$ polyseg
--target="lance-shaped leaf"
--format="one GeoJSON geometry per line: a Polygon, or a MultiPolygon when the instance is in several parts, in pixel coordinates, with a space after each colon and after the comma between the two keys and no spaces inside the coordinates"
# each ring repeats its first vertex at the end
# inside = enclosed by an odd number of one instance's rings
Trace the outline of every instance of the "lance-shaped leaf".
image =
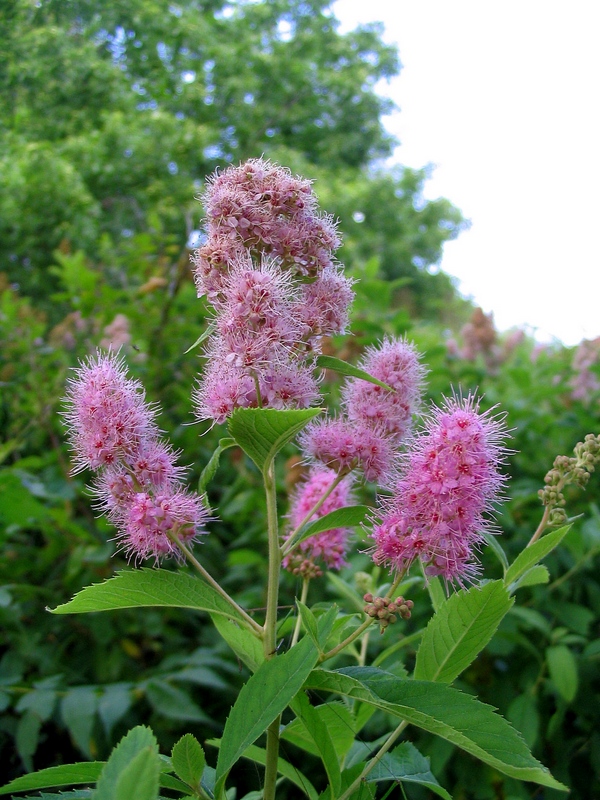
{"type": "Polygon", "coordinates": [[[536,542],[524,549],[510,566],[506,572],[504,581],[508,587],[528,570],[539,562],[555,548],[562,540],[568,532],[571,526],[567,525],[559,529],[546,534],[536,542]]]}
{"type": "Polygon", "coordinates": [[[502,581],[493,581],[481,587],[475,587],[455,593],[443,603],[428,623],[418,650],[414,675],[416,679],[450,683],[468,666],[491,639],[497,629],[500,622],[515,601],[510,597],[502,581]]]}
{"type": "Polygon", "coordinates": [[[429,759],[421,754],[411,742],[403,742],[390,753],[386,753],[374,768],[364,779],[368,782],[376,782],[392,780],[420,784],[429,790],[445,800],[452,800],[451,796],[439,783],[431,771],[429,759]]]}
{"type": "Polygon", "coordinates": [[[14,792],[20,792],[65,786],[90,785],[95,783],[101,772],[105,762],[84,762],[51,767],[19,777],[0,788],[0,795],[5,795],[14,792]]]}
{"type": "Polygon", "coordinates": [[[237,621],[246,626],[244,619],[234,608],[211,587],[200,580],[181,572],[172,572],[164,570],[144,568],[137,570],[125,570],[101,584],[94,584],[85,588],[75,595],[72,600],[50,611],[56,614],[83,613],[137,607],[171,607],[188,608],[224,616],[237,621]]]}
{"type": "Polygon", "coordinates": [[[338,528],[346,528],[358,526],[363,522],[371,509],[365,505],[354,505],[340,508],[322,516],[310,523],[299,531],[295,538],[286,541],[286,550],[290,550],[303,541],[321,532],[331,530],[338,528]]]}
{"type": "Polygon", "coordinates": [[[390,391],[395,391],[392,387],[376,378],[365,371],[350,364],[340,359],[331,356],[321,355],[317,359],[317,366],[336,372],[347,377],[357,378],[379,386],[390,391]]]}
{"type": "Polygon", "coordinates": [[[490,706],[447,685],[425,681],[403,679],[371,667],[350,667],[337,671],[314,670],[306,682],[306,688],[324,692],[328,691],[365,702],[445,739],[506,775],[521,780],[532,781],[551,788],[568,791],[566,787],[554,779],[548,770],[534,758],[519,733],[490,706]]]}
{"type": "Polygon", "coordinates": [[[202,471],[198,483],[198,494],[204,494],[208,485],[212,480],[218,468],[221,454],[223,451],[236,445],[235,439],[224,437],[219,442],[217,447],[206,465],[202,471]]]}
{"type": "Polygon", "coordinates": [[[216,323],[212,320],[206,327],[202,334],[198,338],[188,349],[184,351],[184,355],[189,353],[201,344],[210,336],[216,331],[217,327],[216,323]]]}
{"type": "Polygon", "coordinates": [[[204,752],[200,744],[197,740],[191,733],[187,733],[173,746],[171,758],[173,768],[180,779],[196,790],[199,786],[205,766],[205,759],[204,752]]]}
{"type": "Polygon", "coordinates": [[[323,411],[318,408],[287,410],[263,409],[235,409],[229,420],[228,429],[230,434],[262,472],[271,463],[277,453],[303,429],[308,422],[323,411]]]}
{"type": "Polygon", "coordinates": [[[310,638],[306,637],[297,645],[282,655],[263,662],[241,690],[225,724],[216,770],[216,785],[215,796],[219,796],[228,772],[248,747],[258,738],[286,707],[302,686],[318,658],[318,652],[310,638]]]}

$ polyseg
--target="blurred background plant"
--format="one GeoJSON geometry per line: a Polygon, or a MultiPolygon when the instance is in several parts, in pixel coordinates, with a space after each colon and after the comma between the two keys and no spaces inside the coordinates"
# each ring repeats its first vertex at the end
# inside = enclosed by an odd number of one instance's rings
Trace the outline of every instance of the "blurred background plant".
{"type": "MultiPolygon", "coordinates": [[[[191,423],[191,390],[201,363],[189,348],[204,331],[208,314],[192,283],[189,254],[202,240],[201,209],[193,200],[214,168],[261,154],[313,178],[321,207],[338,217],[345,244],[339,254],[357,283],[351,337],[331,339],[328,352],[353,361],[381,336],[408,334],[425,356],[430,396],[437,399],[453,385],[483,393],[486,406],[501,404],[513,433],[509,494],[501,520],[504,550],[514,556],[535,531],[542,510],[537,492],[556,455],[571,455],[575,444],[597,428],[600,414],[600,360],[597,340],[572,349],[537,343],[519,331],[499,335],[491,318],[459,296],[450,277],[437,270],[444,242],[456,237],[467,224],[448,200],[424,201],[425,171],[381,166],[394,147],[381,122],[388,105],[374,92],[377,81],[399,71],[398,56],[373,25],[341,36],[324,0],[264,0],[260,2],[133,0],[129,3],[58,0],[17,0],[0,6],[0,182],[0,579],[0,758],[6,780],[30,769],[105,755],[128,727],[149,721],[166,751],[181,734],[180,719],[202,740],[219,734],[234,693],[248,676],[200,616],[167,610],[58,618],[43,612],[124,565],[114,553],[113,532],[91,511],[82,476],[71,477],[59,414],[68,369],[98,346],[120,348],[162,413],[159,423],[183,452],[193,486],[223,433],[191,423]]],[[[561,548],[547,558],[547,583],[521,587],[526,601],[508,614],[497,635],[457,684],[500,708],[521,732],[537,756],[582,799],[600,793],[599,676],[600,642],[600,513],[597,477],[586,491],[567,489],[567,515],[580,515],[561,548]]],[[[255,575],[265,571],[261,484],[252,467],[235,448],[223,456],[207,495],[220,516],[200,549],[203,562],[249,609],[263,605],[255,575]]],[[[442,742],[422,736],[418,745],[431,756],[433,771],[456,798],[531,797],[534,788],[503,778],[442,742]]],[[[344,572],[321,579],[318,594],[350,611],[362,608],[364,591],[344,572]]],[[[382,581],[358,542],[351,566],[373,588],[382,581]]],[[[292,447],[286,471],[279,475],[282,503],[303,470],[292,447]]],[[[430,610],[416,605],[407,633],[418,632],[430,610]]],[[[483,553],[489,578],[500,570],[493,547],[483,553]]],[[[370,645],[374,653],[399,637],[392,629],[370,645]]],[[[375,714],[364,735],[375,740],[383,720],[375,714]]],[[[290,603],[299,589],[296,578],[285,574],[290,603]]],[[[331,375],[330,403],[338,403],[338,379],[331,375]]],[[[253,767],[237,781],[258,785],[253,767]]],[[[401,650],[410,664],[415,652],[409,639],[401,650]]]]}

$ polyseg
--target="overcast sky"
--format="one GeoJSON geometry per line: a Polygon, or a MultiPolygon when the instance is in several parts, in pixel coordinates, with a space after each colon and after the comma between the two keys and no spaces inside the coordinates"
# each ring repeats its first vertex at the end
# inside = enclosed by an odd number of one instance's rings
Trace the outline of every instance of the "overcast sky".
{"type": "Polygon", "coordinates": [[[384,120],[387,127],[402,141],[393,158],[410,166],[436,165],[426,190],[427,197],[447,196],[472,221],[471,229],[446,246],[441,268],[460,279],[460,289],[493,314],[500,329],[527,325],[541,339],[559,338],[567,344],[600,335],[600,44],[600,3],[596,0],[505,0],[501,3],[474,0],[337,0],[332,8],[346,31],[363,22],[379,20],[385,23],[384,41],[397,43],[403,68],[398,78],[377,88],[392,97],[402,111],[384,120]]]}

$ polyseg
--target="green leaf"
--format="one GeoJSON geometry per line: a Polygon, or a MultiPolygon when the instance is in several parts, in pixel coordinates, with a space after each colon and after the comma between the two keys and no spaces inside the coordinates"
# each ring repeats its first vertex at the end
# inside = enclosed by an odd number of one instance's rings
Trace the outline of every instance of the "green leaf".
{"type": "MultiPolygon", "coordinates": [[[[353,745],[355,732],[355,720],[352,713],[348,707],[339,702],[330,702],[313,707],[314,712],[326,727],[331,737],[337,758],[341,762],[353,745]]],[[[305,723],[300,706],[298,710],[299,716],[286,725],[281,734],[282,738],[291,742],[302,749],[314,755],[319,755],[314,739],[305,723]]]]}
{"type": "Polygon", "coordinates": [[[123,683],[117,683],[115,684],[109,684],[103,687],[103,692],[98,701],[98,714],[102,722],[107,738],[109,737],[115,724],[124,717],[131,705],[133,700],[131,684],[123,683]]]}
{"type": "Polygon", "coordinates": [[[90,585],[77,593],[72,600],[50,611],[55,614],[82,613],[138,607],[177,607],[205,611],[212,614],[219,614],[245,624],[243,617],[213,589],[199,579],[182,572],[174,572],[158,569],[143,568],[139,570],[123,570],[103,583],[90,585]]]}
{"type": "Polygon", "coordinates": [[[576,697],[578,686],[578,671],[576,661],[570,649],[564,645],[557,645],[546,648],[546,659],[551,680],[559,693],[569,703],[576,697]]]}
{"type": "Polygon", "coordinates": [[[572,526],[568,525],[546,534],[537,541],[524,549],[510,566],[505,574],[504,581],[507,586],[510,586],[528,570],[539,562],[555,548],[559,545],[572,526]]]}
{"type": "Polygon", "coordinates": [[[312,640],[316,647],[321,651],[321,648],[319,644],[318,633],[318,627],[316,618],[312,611],[303,603],[300,600],[296,599],[296,604],[305,630],[307,634],[312,640]]]}
{"type": "Polygon", "coordinates": [[[353,506],[347,506],[331,512],[317,519],[310,523],[299,532],[298,538],[291,540],[289,544],[294,547],[308,538],[324,531],[332,530],[338,528],[346,528],[358,526],[363,522],[371,509],[365,505],[355,505],[353,506]]]}
{"type": "Polygon", "coordinates": [[[404,742],[389,753],[386,753],[365,779],[368,782],[377,782],[394,780],[399,781],[420,784],[445,800],[452,800],[451,795],[440,785],[431,771],[429,758],[422,755],[412,743],[404,742]]]}
{"type": "Polygon", "coordinates": [[[198,483],[198,494],[204,494],[208,485],[212,480],[218,468],[220,460],[221,453],[230,448],[237,445],[235,440],[228,437],[220,439],[217,447],[206,465],[202,471],[198,483]]]}
{"type": "Polygon", "coordinates": [[[206,340],[210,336],[215,332],[217,326],[215,322],[211,321],[206,327],[202,334],[198,338],[188,349],[184,351],[184,355],[188,354],[206,340]]]}
{"type": "Polygon", "coordinates": [[[314,408],[293,410],[251,409],[235,409],[229,420],[228,429],[230,434],[236,442],[253,461],[261,471],[265,470],[280,450],[300,432],[310,420],[322,412],[322,409],[314,408]]]}
{"type": "Polygon", "coordinates": [[[282,655],[263,662],[242,688],[225,724],[216,770],[217,785],[215,794],[218,796],[229,771],[249,745],[257,739],[285,708],[300,689],[318,659],[318,652],[309,637],[303,639],[294,647],[282,655]]]}
{"type": "Polygon", "coordinates": [[[507,711],[507,718],[523,736],[529,747],[533,748],[539,733],[540,719],[536,703],[535,698],[530,691],[516,697],[510,704],[507,711]]]}
{"type": "Polygon", "coordinates": [[[437,612],[446,600],[447,598],[440,580],[438,576],[426,576],[426,586],[428,590],[434,611],[437,612]]]}
{"type": "Polygon", "coordinates": [[[483,537],[490,548],[495,555],[502,566],[505,573],[509,566],[507,557],[505,552],[498,540],[498,536],[491,533],[488,531],[483,532],[483,537]]]}
{"type": "Polygon", "coordinates": [[[306,682],[306,688],[322,691],[329,691],[368,703],[447,740],[501,772],[517,779],[533,781],[548,787],[568,791],[565,787],[553,778],[549,771],[532,756],[522,738],[509,723],[489,706],[447,685],[429,682],[403,679],[370,667],[351,667],[336,671],[314,670],[306,682]]]}
{"type": "Polygon", "coordinates": [[[31,711],[27,711],[20,719],[17,725],[15,737],[15,742],[17,751],[28,771],[33,770],[33,763],[32,758],[37,749],[42,722],[39,716],[31,711]]]}
{"type": "Polygon", "coordinates": [[[159,778],[161,762],[157,750],[149,746],[137,754],[118,777],[114,793],[110,795],[111,800],[153,800],[158,800],[159,778]]]}
{"type": "Polygon", "coordinates": [[[262,644],[256,636],[247,629],[240,627],[234,620],[226,619],[222,616],[215,615],[211,615],[214,624],[220,634],[230,647],[238,658],[254,673],[258,667],[264,660],[264,653],[262,644]]]}
{"type": "Polygon", "coordinates": [[[481,587],[475,587],[457,592],[444,602],[428,623],[418,650],[414,675],[416,679],[450,683],[468,666],[491,639],[497,629],[500,622],[515,601],[510,597],[502,581],[493,581],[481,587]]]}
{"type": "Polygon", "coordinates": [[[75,687],[67,691],[61,702],[61,716],[73,740],[79,749],[86,755],[91,758],[91,740],[94,721],[98,707],[98,697],[96,687],[87,686],[83,687],[75,687]]]}
{"type": "Polygon", "coordinates": [[[196,722],[208,722],[208,717],[199,707],[186,692],[164,681],[157,679],[153,679],[146,685],[146,695],[155,711],[165,717],[177,720],[184,720],[196,722]]]}
{"type": "MultiPolygon", "coordinates": [[[[280,757],[277,764],[278,773],[287,779],[305,793],[309,800],[318,800],[318,793],[310,781],[296,768],[280,757]]],[[[242,753],[242,757],[264,766],[266,763],[266,751],[252,744],[242,753]]],[[[216,747],[220,747],[222,741],[218,739],[210,739],[205,743],[216,747]]]]}
{"type": "MultiPolygon", "coordinates": [[[[137,757],[145,751],[153,751],[160,769],[160,763],[156,739],[153,733],[147,726],[136,726],[125,735],[113,750],[108,760],[101,771],[94,795],[94,800],[117,800],[117,793],[120,779],[137,757]]],[[[130,797],[137,797],[136,791],[132,791],[130,797]]],[[[147,764],[144,758],[140,765],[147,764]]],[[[147,796],[144,800],[150,800],[147,796]]],[[[152,767],[150,771],[152,776],[152,767]]]]}
{"type": "Polygon", "coordinates": [[[319,355],[316,362],[319,367],[336,372],[347,377],[351,377],[360,379],[379,386],[391,392],[395,392],[395,390],[387,384],[379,380],[365,371],[350,364],[340,359],[331,356],[323,355],[319,355]]]}
{"type": "Polygon", "coordinates": [[[333,797],[337,796],[341,787],[341,774],[336,750],[327,724],[321,713],[311,705],[304,692],[299,692],[291,704],[292,710],[303,722],[305,729],[315,746],[317,755],[320,757],[326,772],[333,797]]]}
{"type": "Polygon", "coordinates": [[[55,787],[85,784],[92,784],[96,782],[104,766],[104,762],[83,762],[52,767],[28,774],[15,779],[0,789],[0,796],[14,792],[21,792],[55,787]]]}
{"type": "Polygon", "coordinates": [[[550,579],[550,575],[546,565],[538,564],[527,570],[520,578],[513,582],[511,587],[513,591],[519,588],[548,583],[550,579]]]}
{"type": "Polygon", "coordinates": [[[171,758],[173,767],[177,775],[186,783],[191,787],[195,789],[199,786],[205,766],[205,757],[204,752],[200,744],[192,734],[187,733],[173,746],[171,758]]]}

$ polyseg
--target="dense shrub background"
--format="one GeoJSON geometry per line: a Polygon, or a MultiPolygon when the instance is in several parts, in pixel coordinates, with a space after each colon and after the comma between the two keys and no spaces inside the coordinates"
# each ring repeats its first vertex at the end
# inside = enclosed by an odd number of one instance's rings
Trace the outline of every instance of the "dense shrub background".
{"type": "MultiPolygon", "coordinates": [[[[339,257],[358,280],[352,337],[330,341],[330,352],[351,360],[385,333],[410,335],[429,365],[429,396],[435,400],[455,387],[483,392],[485,406],[501,405],[514,432],[508,464],[510,501],[501,515],[502,547],[513,557],[529,539],[541,515],[537,492],[556,454],[567,454],[589,432],[597,433],[600,410],[600,348],[588,344],[589,358],[561,346],[541,348],[526,337],[497,336],[478,311],[460,334],[473,309],[457,295],[448,276],[428,269],[439,261],[443,242],[458,234],[465,222],[448,201],[424,202],[421,193],[426,172],[376,166],[392,147],[380,123],[386,104],[372,91],[377,80],[398,70],[397,57],[373,26],[341,37],[322,0],[225,4],[221,0],[112,3],[17,0],[0,8],[0,35],[8,53],[0,68],[0,444],[0,760],[6,780],[30,769],[86,758],[104,758],[125,730],[142,721],[151,723],[165,751],[188,729],[202,740],[218,735],[235,692],[248,676],[203,617],[166,610],[58,617],[45,613],[85,585],[102,580],[124,565],[111,540],[112,532],[91,510],[83,475],[71,476],[59,414],[68,369],[97,347],[122,344],[133,372],[143,381],[150,399],[161,404],[161,425],[184,455],[193,485],[223,432],[192,424],[190,392],[202,364],[195,350],[185,353],[204,330],[207,310],[196,296],[189,270],[190,234],[200,229],[200,208],[192,199],[214,167],[263,153],[314,179],[323,208],[338,215],[345,242],[339,257]]],[[[507,616],[495,638],[458,683],[497,707],[520,729],[533,751],[580,799],[600,795],[600,640],[600,486],[595,475],[587,491],[569,495],[568,514],[577,518],[563,546],[547,560],[549,583],[520,590],[525,600],[507,616]]],[[[208,495],[219,515],[199,551],[203,563],[248,609],[262,607],[261,581],[266,568],[260,481],[251,464],[235,449],[224,455],[208,495]]],[[[536,787],[507,780],[441,741],[421,736],[420,747],[431,756],[434,773],[456,798],[536,797],[536,787]]],[[[350,612],[360,599],[350,571],[322,579],[311,600],[335,601],[350,612]]],[[[411,591],[416,613],[402,633],[418,631],[430,614],[429,601],[416,574],[411,591]]],[[[292,447],[279,475],[282,508],[299,468],[292,447]]],[[[358,542],[352,564],[382,581],[358,542]]],[[[488,577],[499,575],[499,563],[491,547],[483,555],[488,577]]],[[[370,645],[374,653],[402,635],[395,627],[370,645]]],[[[375,740],[385,722],[376,714],[363,735],[375,740]]],[[[290,604],[298,587],[291,575],[283,576],[290,604]]],[[[408,664],[415,654],[410,642],[397,652],[408,664]]],[[[327,387],[329,403],[336,405],[336,377],[327,387]]],[[[257,777],[250,767],[240,778],[252,786],[257,777]]]]}

